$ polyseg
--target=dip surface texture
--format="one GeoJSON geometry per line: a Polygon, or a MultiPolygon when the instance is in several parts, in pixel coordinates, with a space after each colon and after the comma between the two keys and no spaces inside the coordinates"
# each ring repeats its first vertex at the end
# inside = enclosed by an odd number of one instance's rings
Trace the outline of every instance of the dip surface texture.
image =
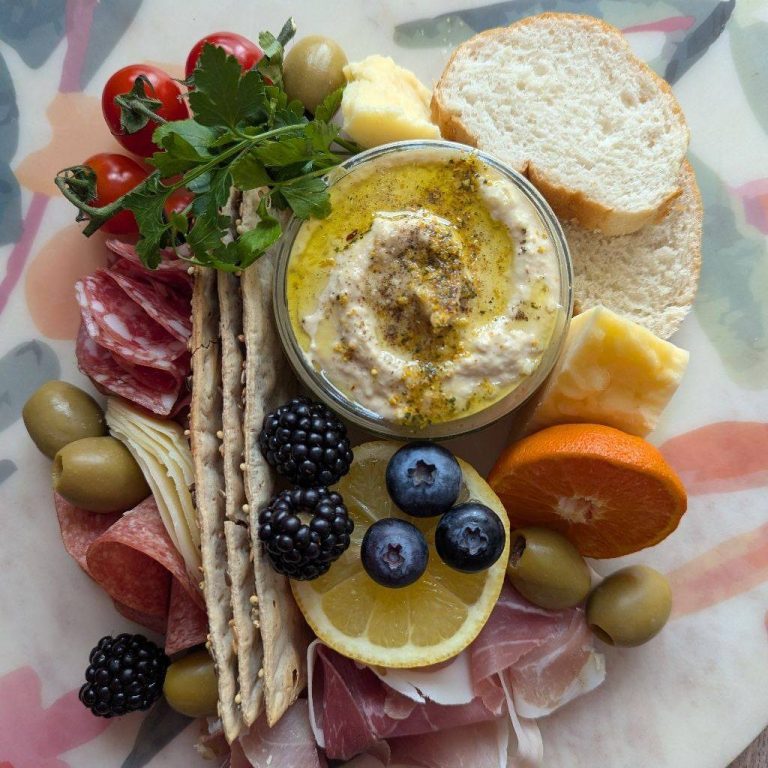
{"type": "Polygon", "coordinates": [[[556,251],[535,208],[509,179],[473,155],[424,151],[384,155],[356,168],[331,186],[331,216],[303,224],[291,249],[286,285],[289,317],[302,351],[317,371],[346,397],[384,419],[417,426],[448,421],[469,415],[505,397],[535,371],[552,336],[559,310],[559,269],[556,251]]]}

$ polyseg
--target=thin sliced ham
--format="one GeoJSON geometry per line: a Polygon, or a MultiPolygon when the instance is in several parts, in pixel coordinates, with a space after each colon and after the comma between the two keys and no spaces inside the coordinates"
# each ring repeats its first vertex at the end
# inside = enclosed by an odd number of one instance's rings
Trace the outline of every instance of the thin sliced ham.
{"type": "Polygon", "coordinates": [[[496,606],[487,623],[469,649],[471,672],[475,692],[491,706],[504,696],[499,675],[506,674],[512,687],[515,707],[519,715],[530,718],[545,716],[571,700],[597,687],[605,677],[604,658],[596,651],[581,608],[558,611],[546,611],[530,604],[509,585],[505,584],[496,606]]]}
{"type": "Polygon", "coordinates": [[[347,760],[373,747],[380,740],[452,729],[466,724],[494,720],[504,712],[501,708],[491,709],[478,697],[474,697],[467,704],[447,706],[427,700],[418,701],[408,697],[383,683],[371,669],[360,666],[316,641],[309,649],[310,685],[309,689],[310,715],[316,737],[329,758],[347,760]]]}
{"type": "Polygon", "coordinates": [[[241,735],[238,741],[232,744],[231,768],[325,768],[326,762],[319,752],[310,726],[307,701],[302,698],[293,704],[273,727],[269,728],[264,715],[257,720],[247,733],[241,735]]]}

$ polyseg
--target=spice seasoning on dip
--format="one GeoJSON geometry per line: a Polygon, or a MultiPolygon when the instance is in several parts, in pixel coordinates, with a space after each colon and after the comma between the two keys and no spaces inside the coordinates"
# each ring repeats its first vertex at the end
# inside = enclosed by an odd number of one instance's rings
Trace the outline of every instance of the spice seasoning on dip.
{"type": "Polygon", "coordinates": [[[381,156],[349,172],[330,188],[332,211],[328,218],[304,223],[298,233],[289,256],[286,293],[290,322],[303,354],[331,385],[361,406],[387,420],[417,427],[454,420],[478,411],[508,395],[535,371],[553,336],[560,310],[560,275],[558,255],[537,210],[513,182],[473,153],[411,152],[381,156]]]}

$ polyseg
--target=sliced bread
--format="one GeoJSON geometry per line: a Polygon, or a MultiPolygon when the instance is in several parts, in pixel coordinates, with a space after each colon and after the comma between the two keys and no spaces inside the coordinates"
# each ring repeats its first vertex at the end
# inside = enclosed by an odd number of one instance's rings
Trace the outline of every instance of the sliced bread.
{"type": "Polygon", "coordinates": [[[638,232],[616,237],[606,237],[598,232],[590,231],[573,222],[562,222],[572,259],[574,272],[575,311],[579,312],[601,305],[642,325],[665,340],[675,332],[693,304],[699,277],[701,257],[702,203],[693,168],[685,161],[678,180],[682,193],[672,204],[668,213],[660,222],[648,225],[638,232]]]}
{"type": "Polygon", "coordinates": [[[582,226],[612,235],[629,233],[662,216],[680,190],[677,181],[690,136],[684,116],[668,84],[633,54],[620,30],[589,16],[546,12],[503,28],[490,30],[474,36],[455,50],[432,94],[432,114],[444,137],[485,149],[532,179],[561,219],[577,219],[582,226]]]}

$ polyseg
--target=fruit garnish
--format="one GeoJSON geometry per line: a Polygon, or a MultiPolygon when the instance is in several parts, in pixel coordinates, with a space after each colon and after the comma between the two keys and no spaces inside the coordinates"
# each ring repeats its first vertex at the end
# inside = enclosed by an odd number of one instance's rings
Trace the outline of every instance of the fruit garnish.
{"type": "Polygon", "coordinates": [[[420,517],[430,517],[445,513],[455,504],[461,487],[462,471],[456,459],[445,447],[429,442],[413,442],[405,445],[394,454],[386,469],[386,486],[390,496],[397,507],[411,516],[420,517]]]}
{"type": "Polygon", "coordinates": [[[362,564],[369,576],[380,585],[392,588],[400,588],[412,584],[422,576],[427,566],[429,554],[427,543],[422,532],[411,523],[397,518],[387,518],[376,522],[368,528],[363,539],[361,550],[362,564]]]}
{"type": "Polygon", "coordinates": [[[499,558],[506,545],[506,533],[499,517],[493,510],[479,503],[470,502],[456,506],[443,515],[435,531],[435,547],[442,561],[452,568],[468,573],[475,573],[491,567],[499,558]]]}
{"type": "Polygon", "coordinates": [[[332,485],[348,472],[353,457],[345,425],[331,410],[321,403],[302,397],[291,400],[266,416],[259,437],[259,446],[268,463],[282,476],[293,483],[304,487],[332,485]]]}
{"type": "Polygon", "coordinates": [[[519,440],[504,451],[489,475],[489,483],[501,499],[514,526],[534,525],[553,529],[565,535],[584,556],[603,558],[622,556],[656,544],[674,531],[687,507],[687,495],[682,482],[657,449],[645,440],[610,427],[590,424],[570,424],[551,427],[519,440]]]}
{"type": "Polygon", "coordinates": [[[167,655],[154,643],[142,635],[121,634],[116,637],[104,636],[90,653],[89,664],[85,673],[86,682],[79,691],[80,701],[95,715],[108,718],[150,708],[162,693],[164,678],[170,661],[167,655]]]}
{"type": "MultiPolygon", "coordinates": [[[[434,550],[434,534],[438,518],[414,518],[399,510],[388,495],[385,480],[386,466],[400,445],[386,441],[375,441],[356,447],[351,471],[333,488],[342,494],[355,527],[349,548],[324,576],[309,582],[292,581],[291,586],[298,605],[313,630],[322,641],[343,655],[364,663],[389,667],[417,667],[430,665],[455,656],[475,638],[487,620],[501,591],[508,557],[508,543],[499,559],[490,569],[474,574],[461,573],[445,565],[434,550]],[[422,532],[430,549],[427,569],[414,584],[395,590],[377,584],[364,570],[360,553],[364,534],[375,521],[390,517],[407,520],[422,532]]],[[[492,509],[499,516],[506,535],[509,529],[503,506],[487,484],[471,466],[458,460],[463,475],[459,501],[476,501],[492,509]]]]}
{"type": "Polygon", "coordinates": [[[327,571],[349,546],[354,524],[350,518],[341,496],[324,488],[297,489],[280,492],[259,515],[259,538],[264,544],[273,566],[277,571],[294,579],[305,580],[315,579],[327,571]]]}
{"type": "Polygon", "coordinates": [[[137,88],[120,95],[121,116],[132,115],[129,120],[122,119],[120,138],[125,144],[137,136],[147,139],[148,146],[136,147],[155,170],[135,187],[104,205],[94,205],[95,179],[93,172],[79,165],[60,170],[54,181],[64,196],[78,208],[78,220],[89,219],[82,232],[88,237],[117,214],[128,210],[136,219],[139,235],[136,249],[145,267],[156,268],[161,261],[163,248],[169,247],[192,263],[232,272],[243,270],[267,251],[282,235],[282,225],[274,210],[290,210],[299,219],[328,216],[330,206],[325,175],[360,149],[355,143],[339,135],[340,127],[330,122],[341,104],[341,87],[320,102],[311,120],[306,117],[302,103],[290,100],[281,82],[284,47],[296,32],[295,22],[290,18],[277,36],[264,32],[258,37],[262,55],[255,67],[243,72],[241,61],[218,45],[204,44],[189,82],[185,100],[176,101],[186,119],[163,113],[163,98],[157,86],[147,89],[144,80],[138,79],[137,88]],[[233,241],[229,236],[232,218],[223,211],[232,187],[241,190],[263,189],[256,226],[233,241]],[[193,223],[186,215],[164,215],[170,197],[181,188],[195,195],[191,210],[193,223]],[[150,137],[145,135],[157,123],[150,137]],[[192,115],[187,118],[187,102],[192,115]]]}
{"type": "Polygon", "coordinates": [[[657,635],[665,625],[671,613],[672,597],[670,586],[667,580],[661,573],[647,566],[638,565],[625,568],[613,573],[594,589],[588,600],[586,611],[588,625],[598,638],[611,645],[633,647],[643,644],[657,635]]]}

